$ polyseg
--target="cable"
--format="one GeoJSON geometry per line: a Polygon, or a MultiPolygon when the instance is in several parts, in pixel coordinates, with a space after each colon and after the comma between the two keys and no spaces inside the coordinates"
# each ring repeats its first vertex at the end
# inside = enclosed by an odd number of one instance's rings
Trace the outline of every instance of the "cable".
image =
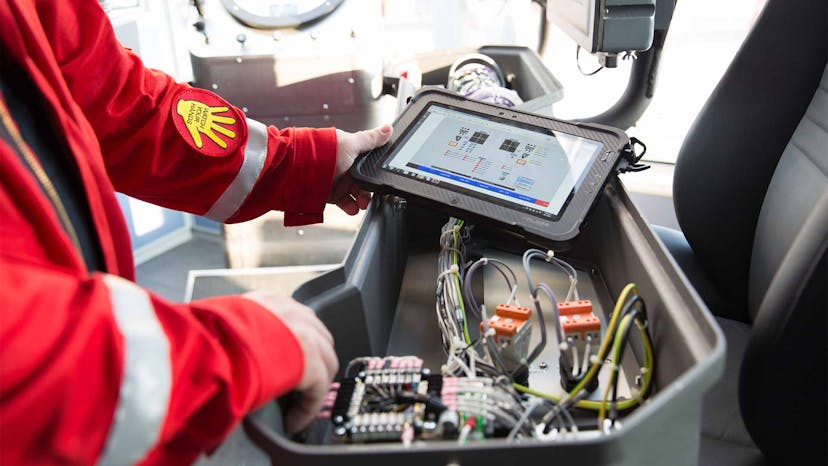
{"type": "MultiPolygon", "coordinates": [[[[612,394],[610,408],[610,420],[614,423],[616,415],[618,376],[618,370],[623,359],[629,338],[630,330],[632,326],[629,324],[623,328],[623,334],[619,326],[620,341],[622,341],[615,350],[615,363],[613,367],[613,373],[612,394]]],[[[638,314],[646,316],[646,307],[641,300],[641,310],[633,309],[624,319],[631,319],[638,329],[641,335],[642,341],[646,341],[649,345],[649,335],[646,329],[646,322],[642,321],[638,314]]],[[[642,372],[652,373],[653,362],[645,349],[645,362],[642,372]]]]}
{"type": "Polygon", "coordinates": [[[579,54],[581,49],[581,45],[577,45],[576,48],[576,64],[579,71],[582,75],[587,76],[592,76],[596,74],[600,71],[604,69],[603,65],[600,66],[596,69],[595,70],[588,73],[583,71],[579,59],[579,54]]]}
{"type": "Polygon", "coordinates": [[[489,265],[494,267],[503,277],[510,292],[510,297],[516,293],[517,281],[517,277],[513,270],[505,263],[497,259],[486,258],[484,257],[473,263],[468,269],[466,273],[466,279],[464,285],[465,298],[468,302],[470,310],[477,315],[480,315],[479,307],[472,291],[472,278],[475,272],[481,267],[489,265]],[[507,275],[506,270],[511,276],[511,280],[507,275]]]}
{"type": "Polygon", "coordinates": [[[471,342],[468,330],[468,325],[465,307],[462,297],[463,262],[465,253],[464,246],[460,232],[463,227],[464,221],[451,217],[442,228],[439,242],[441,249],[437,259],[440,270],[437,282],[437,294],[436,311],[441,330],[444,350],[448,353],[455,339],[463,341],[467,344],[471,342]]]}
{"type": "Polygon", "coordinates": [[[571,427],[570,431],[574,432],[578,432],[578,427],[568,409],[565,409],[561,411],[562,416],[565,418],[565,422],[569,423],[572,427],[571,427]]]}
{"type": "MultiPolygon", "coordinates": [[[[600,368],[607,352],[607,347],[614,338],[615,330],[619,316],[624,313],[624,309],[638,302],[643,302],[637,294],[637,287],[632,283],[625,286],[616,302],[615,308],[607,328],[607,335],[603,340],[599,353],[600,357],[596,356],[586,376],[564,398],[534,390],[520,384],[514,383],[513,387],[519,392],[561,403],[573,399],[578,392],[585,385],[584,380],[594,375],[600,368]],[[630,293],[636,293],[634,297],[624,304],[630,293]]],[[[644,348],[644,363],[642,368],[643,382],[640,390],[629,399],[618,402],[615,408],[619,411],[624,411],[633,408],[642,402],[644,397],[649,393],[652,383],[654,364],[654,356],[652,343],[646,330],[646,324],[637,324],[642,335],[642,344],[644,348]]],[[[578,400],[572,405],[577,408],[597,411],[606,406],[602,401],[578,400]]]]}
{"type": "Polygon", "coordinates": [[[607,332],[600,347],[598,353],[586,375],[580,381],[569,393],[569,397],[580,392],[590,381],[597,373],[601,366],[602,362],[605,358],[615,331],[622,305],[626,300],[627,296],[632,292],[637,293],[637,287],[630,282],[622,291],[616,304],[613,314],[607,327],[607,332]]]}
{"type": "Polygon", "coordinates": [[[591,352],[592,336],[587,335],[582,365],[578,373],[585,373],[587,370],[589,362],[589,356],[591,352]]]}
{"type": "Polygon", "coordinates": [[[507,370],[505,363],[496,347],[494,340],[489,332],[488,319],[485,308],[485,305],[481,305],[480,310],[482,317],[482,321],[484,324],[484,333],[483,337],[487,343],[487,347],[491,356],[499,367],[501,373],[507,375],[511,381],[512,377],[511,372],[507,370]]]}
{"type": "Polygon", "coordinates": [[[517,434],[529,418],[536,408],[544,403],[541,399],[533,403],[528,407],[526,408],[518,421],[509,433],[506,438],[506,442],[511,442],[515,440],[517,434]]]}
{"type": "Polygon", "coordinates": [[[573,339],[570,336],[567,340],[567,344],[571,346],[570,347],[572,356],[572,370],[571,372],[573,377],[577,377],[580,373],[580,368],[578,351],[573,339]]]}
{"type": "Polygon", "coordinates": [[[570,301],[574,298],[576,301],[580,299],[578,294],[577,287],[577,271],[568,263],[563,260],[553,256],[551,258],[551,262],[563,269],[565,273],[569,276],[570,280],[570,287],[568,291],[566,296],[565,301],[570,301]]]}
{"type": "Polygon", "coordinates": [[[560,322],[558,304],[556,297],[549,286],[543,283],[539,283],[536,287],[532,278],[531,271],[530,262],[532,258],[540,258],[545,259],[551,257],[550,253],[545,253],[537,249],[529,249],[524,254],[522,260],[527,279],[528,286],[534,302],[541,328],[541,340],[531,353],[527,360],[530,363],[537,358],[545,347],[547,342],[546,329],[541,306],[537,295],[539,290],[544,291],[547,295],[552,303],[553,321],[558,344],[564,343],[560,322]]]}
{"type": "Polygon", "coordinates": [[[601,406],[598,416],[599,418],[599,428],[603,425],[610,392],[617,393],[617,384],[618,374],[621,362],[619,358],[620,347],[624,345],[624,335],[629,335],[628,331],[631,326],[632,321],[635,317],[637,310],[633,310],[632,312],[624,316],[620,323],[613,342],[613,362],[612,371],[605,388],[601,406]]]}

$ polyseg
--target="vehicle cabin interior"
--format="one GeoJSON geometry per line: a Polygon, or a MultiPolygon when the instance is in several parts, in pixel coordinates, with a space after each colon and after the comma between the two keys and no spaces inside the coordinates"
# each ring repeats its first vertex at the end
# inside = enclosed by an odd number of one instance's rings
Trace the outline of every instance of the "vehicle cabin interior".
{"type": "Polygon", "coordinates": [[[202,455],[196,465],[462,465],[519,463],[736,466],[827,464],[828,360],[828,0],[743,0],[736,2],[657,0],[260,0],[101,1],[119,39],[150,65],[226,100],[251,120],[278,127],[332,127],[351,132],[393,123],[389,143],[359,155],[345,176],[373,194],[367,209],[352,218],[328,204],[323,223],[293,228],[280,211],[243,223],[223,224],[118,195],[131,234],[138,284],[170,300],[184,301],[256,290],[282,291],[311,309],[333,336],[339,369],[316,419],[300,433],[286,433],[282,416],[300,397],[293,391],[251,412],[216,450],[202,455]],[[725,11],[739,12],[744,31],[736,34],[725,11]],[[723,37],[734,43],[732,57],[715,50],[723,37]]]}

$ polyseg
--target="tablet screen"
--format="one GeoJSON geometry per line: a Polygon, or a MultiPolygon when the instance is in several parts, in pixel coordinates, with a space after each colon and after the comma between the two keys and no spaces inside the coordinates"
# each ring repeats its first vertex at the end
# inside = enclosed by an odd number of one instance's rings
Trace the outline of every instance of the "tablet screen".
{"type": "Polygon", "coordinates": [[[557,131],[539,128],[486,115],[457,110],[446,105],[431,103],[422,112],[405,136],[392,149],[382,165],[385,169],[407,177],[465,192],[471,191],[512,207],[516,206],[529,213],[547,218],[557,219],[604,145],[600,142],[557,131]]]}

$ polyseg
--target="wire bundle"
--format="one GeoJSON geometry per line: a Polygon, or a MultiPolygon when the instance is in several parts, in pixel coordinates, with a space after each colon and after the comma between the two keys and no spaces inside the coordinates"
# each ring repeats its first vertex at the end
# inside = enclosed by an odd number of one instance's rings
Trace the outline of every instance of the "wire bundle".
{"type": "Polygon", "coordinates": [[[589,369],[574,388],[567,393],[563,398],[533,390],[520,384],[512,384],[520,392],[550,400],[556,403],[555,407],[546,414],[542,420],[548,431],[551,423],[557,415],[571,408],[575,408],[598,411],[599,426],[606,431],[611,426],[615,424],[617,412],[628,410],[642,403],[651,388],[654,369],[654,357],[652,343],[647,330],[646,311],[643,299],[638,295],[637,287],[631,283],[623,289],[617,301],[603,340],[596,356],[591,360],[589,369]],[[617,395],[620,366],[623,359],[624,349],[629,343],[630,328],[633,322],[640,332],[644,358],[640,373],[643,381],[640,389],[630,399],[618,400],[617,395]],[[583,400],[587,393],[584,388],[596,377],[603,366],[603,362],[610,352],[612,348],[612,370],[610,378],[601,401],[583,400]],[[605,418],[608,409],[611,417],[605,418]]]}
{"type": "Polygon", "coordinates": [[[464,376],[471,381],[479,375],[507,380],[512,387],[491,387],[503,396],[514,397],[515,391],[547,401],[542,403],[536,399],[492,406],[491,412],[477,412],[484,407],[474,397],[464,398],[463,409],[510,426],[509,439],[537,436],[536,426],[543,432],[577,431],[570,409],[584,409],[598,412],[599,427],[605,431],[616,425],[617,414],[640,404],[651,388],[654,365],[652,342],[647,331],[646,308],[634,284],[627,285],[620,294],[596,354],[592,354],[593,346],[599,343],[588,340],[583,355],[579,355],[572,340],[567,341],[561,328],[557,297],[549,285],[533,279],[531,264],[532,260],[542,260],[558,267],[570,278],[565,301],[579,300],[577,271],[568,263],[554,256],[554,252],[528,249],[522,259],[528,287],[535,308],[541,339],[521,363],[524,370],[540,355],[547,343],[546,323],[542,297],[550,302],[553,327],[566,370],[563,375],[572,377],[572,389],[563,397],[542,393],[514,381],[517,370],[508,370],[494,339],[494,330],[489,328],[486,306],[477,302],[472,291],[473,276],[482,268],[491,267],[501,276],[509,291],[508,304],[518,305],[518,279],[513,270],[504,262],[493,258],[481,258],[467,266],[465,241],[470,233],[462,220],[451,218],[442,228],[440,237],[439,270],[436,292],[436,313],[447,360],[441,371],[446,375],[464,376]],[[642,386],[631,398],[618,400],[619,370],[634,327],[639,331],[644,360],[640,370],[642,386]],[[607,357],[611,358],[610,374],[601,401],[586,400],[587,395],[597,386],[598,373],[607,357]],[[475,340],[471,339],[468,323],[468,314],[478,316],[483,324],[483,333],[475,340]],[[539,420],[532,419],[539,409],[547,410],[539,420]]]}

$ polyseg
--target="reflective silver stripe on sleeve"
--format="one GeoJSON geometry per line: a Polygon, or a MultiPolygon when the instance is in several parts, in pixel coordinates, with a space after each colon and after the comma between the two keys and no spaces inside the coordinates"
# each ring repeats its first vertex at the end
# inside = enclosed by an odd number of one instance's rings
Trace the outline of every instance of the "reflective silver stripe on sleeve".
{"type": "Polygon", "coordinates": [[[267,128],[263,123],[247,118],[248,137],[244,152],[244,159],[237,175],[214,204],[203,216],[219,222],[224,222],[238,210],[253,188],[262,170],[266,159],[267,149],[267,128]]]}
{"type": "Polygon", "coordinates": [[[148,294],[132,282],[109,274],[103,279],[109,290],[113,314],[123,339],[124,355],[118,402],[112,423],[99,464],[103,466],[133,464],[144,458],[160,438],[170,399],[172,377],[169,341],[156,315],[148,294]]]}

